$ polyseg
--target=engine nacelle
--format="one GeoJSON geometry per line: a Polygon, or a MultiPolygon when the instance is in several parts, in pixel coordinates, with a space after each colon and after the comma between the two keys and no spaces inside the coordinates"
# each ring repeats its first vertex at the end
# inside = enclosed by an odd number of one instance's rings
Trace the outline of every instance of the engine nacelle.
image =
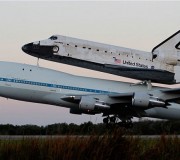
{"type": "Polygon", "coordinates": [[[150,94],[145,94],[137,93],[134,95],[134,97],[132,101],[132,106],[137,107],[144,108],[159,107],[166,107],[166,103],[163,101],[158,99],[158,98],[148,95],[150,94]]]}
{"type": "Polygon", "coordinates": [[[149,102],[150,96],[147,94],[141,94],[135,93],[135,94],[132,101],[132,106],[145,108],[149,107],[149,102]]]}
{"type": "Polygon", "coordinates": [[[94,110],[95,109],[95,105],[96,101],[94,98],[90,97],[82,96],[79,106],[80,109],[85,110],[94,110]]]}
{"type": "Polygon", "coordinates": [[[88,111],[89,109],[89,111],[94,110],[105,110],[110,109],[110,106],[103,102],[99,101],[92,97],[88,96],[82,96],[79,106],[80,109],[88,111]]]}

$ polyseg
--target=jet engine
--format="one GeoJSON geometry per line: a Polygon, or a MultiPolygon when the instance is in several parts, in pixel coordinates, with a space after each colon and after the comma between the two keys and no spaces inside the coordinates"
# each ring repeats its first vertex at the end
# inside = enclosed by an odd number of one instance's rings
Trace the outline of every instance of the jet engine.
{"type": "Polygon", "coordinates": [[[146,94],[136,93],[133,98],[132,102],[132,106],[137,107],[144,108],[159,107],[166,107],[166,103],[162,100],[161,100],[156,97],[150,96],[152,95],[146,94]]]}
{"type": "Polygon", "coordinates": [[[110,109],[110,106],[105,103],[94,98],[89,96],[82,96],[81,100],[79,104],[79,108],[83,110],[89,111],[96,110],[105,110],[110,109]]]}

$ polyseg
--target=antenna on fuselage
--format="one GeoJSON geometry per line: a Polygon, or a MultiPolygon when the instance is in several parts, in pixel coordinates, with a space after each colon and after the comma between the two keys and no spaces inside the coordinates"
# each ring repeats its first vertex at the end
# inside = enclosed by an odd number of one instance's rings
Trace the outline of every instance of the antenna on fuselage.
{"type": "Polygon", "coordinates": [[[146,80],[133,84],[131,84],[131,86],[142,85],[146,85],[148,90],[151,90],[152,89],[152,85],[151,80],[146,80]]]}
{"type": "Polygon", "coordinates": [[[39,57],[37,60],[37,67],[39,67],[39,57]]]}
{"type": "Polygon", "coordinates": [[[152,85],[151,80],[150,80],[146,81],[146,82],[148,90],[151,90],[152,89],[152,85]]]}

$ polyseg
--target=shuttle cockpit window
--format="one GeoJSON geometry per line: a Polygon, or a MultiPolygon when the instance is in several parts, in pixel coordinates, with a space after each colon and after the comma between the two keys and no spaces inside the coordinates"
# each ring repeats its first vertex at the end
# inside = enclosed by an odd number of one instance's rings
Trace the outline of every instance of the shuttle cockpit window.
{"type": "Polygon", "coordinates": [[[58,36],[52,36],[48,39],[55,40],[59,39],[56,37],[58,36]]]}

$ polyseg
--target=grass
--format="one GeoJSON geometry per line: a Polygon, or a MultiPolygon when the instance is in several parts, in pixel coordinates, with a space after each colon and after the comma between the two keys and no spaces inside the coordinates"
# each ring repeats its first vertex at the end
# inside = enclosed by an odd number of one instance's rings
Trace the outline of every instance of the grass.
{"type": "Polygon", "coordinates": [[[145,139],[135,138],[131,136],[129,137],[124,137],[124,132],[121,130],[117,130],[110,134],[105,134],[101,136],[94,135],[85,137],[67,136],[64,138],[49,138],[45,139],[37,138],[17,140],[0,140],[0,160],[90,160],[110,160],[108,159],[117,160],[152,160],[180,160],[180,140],[176,137],[172,138],[168,138],[164,136],[158,139],[145,139]]]}

